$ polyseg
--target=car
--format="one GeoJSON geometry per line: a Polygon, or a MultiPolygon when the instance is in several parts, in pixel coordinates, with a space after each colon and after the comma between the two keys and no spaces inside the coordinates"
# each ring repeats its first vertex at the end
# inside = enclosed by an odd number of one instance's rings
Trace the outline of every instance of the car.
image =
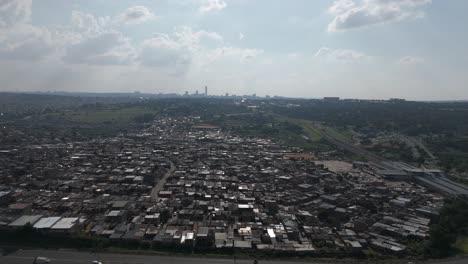
{"type": "Polygon", "coordinates": [[[37,256],[34,261],[33,264],[49,264],[51,263],[49,258],[37,256]]]}
{"type": "Polygon", "coordinates": [[[104,264],[100,261],[96,261],[98,260],[94,261],[93,260],[92,264],[104,264]]]}

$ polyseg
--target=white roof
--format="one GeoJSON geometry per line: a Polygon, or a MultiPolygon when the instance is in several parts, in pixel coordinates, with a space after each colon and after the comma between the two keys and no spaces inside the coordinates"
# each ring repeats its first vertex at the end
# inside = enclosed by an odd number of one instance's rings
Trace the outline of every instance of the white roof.
{"type": "Polygon", "coordinates": [[[121,211],[119,210],[112,210],[114,211],[110,211],[107,215],[109,217],[116,217],[121,215],[121,211]]]}
{"type": "Polygon", "coordinates": [[[42,229],[49,228],[59,221],[62,218],[60,217],[47,217],[39,220],[33,227],[37,229],[42,229]]]}
{"type": "Polygon", "coordinates": [[[190,240],[194,238],[194,233],[192,232],[190,232],[186,234],[186,239],[190,240]]]}
{"type": "Polygon", "coordinates": [[[78,218],[61,218],[56,224],[51,227],[51,229],[69,229],[73,227],[76,223],[78,220],[78,218]]]}
{"type": "Polygon", "coordinates": [[[267,231],[267,232],[270,237],[271,238],[275,238],[276,236],[273,229],[272,228],[268,228],[267,231]]]}

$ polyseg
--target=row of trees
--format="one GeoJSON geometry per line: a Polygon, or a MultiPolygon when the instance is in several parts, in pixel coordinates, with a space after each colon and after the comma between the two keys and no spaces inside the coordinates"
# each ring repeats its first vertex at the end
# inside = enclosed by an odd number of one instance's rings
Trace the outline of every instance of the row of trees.
{"type": "Polygon", "coordinates": [[[387,103],[381,102],[377,103],[371,102],[348,102],[330,103],[318,101],[303,101],[301,107],[290,108],[284,107],[270,106],[271,110],[276,113],[298,118],[324,122],[330,125],[338,127],[354,126],[358,129],[374,129],[380,131],[400,131],[410,135],[416,135],[434,133],[436,134],[443,133],[465,134],[468,129],[468,103],[434,103],[412,102],[387,103]]]}

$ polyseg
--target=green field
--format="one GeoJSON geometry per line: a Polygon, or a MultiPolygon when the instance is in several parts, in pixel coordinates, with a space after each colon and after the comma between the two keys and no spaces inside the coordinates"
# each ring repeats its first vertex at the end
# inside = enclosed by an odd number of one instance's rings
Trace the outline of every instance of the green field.
{"type": "Polygon", "coordinates": [[[245,136],[252,136],[268,138],[272,138],[278,142],[286,145],[300,147],[306,150],[313,151],[328,150],[323,141],[320,133],[312,121],[297,119],[276,115],[264,113],[256,113],[258,114],[242,115],[233,115],[217,117],[212,120],[206,120],[206,122],[215,124],[228,129],[245,136]]]}
{"type": "Polygon", "coordinates": [[[126,108],[109,109],[101,110],[83,110],[71,112],[57,113],[51,113],[47,114],[42,118],[58,118],[63,120],[81,123],[95,124],[106,123],[122,124],[135,122],[136,118],[140,117],[144,115],[153,115],[157,113],[155,110],[147,108],[139,107],[130,107],[126,108]]]}
{"type": "Polygon", "coordinates": [[[288,122],[296,125],[301,127],[302,129],[302,135],[306,136],[307,137],[309,142],[318,142],[323,138],[320,134],[320,132],[313,123],[313,122],[306,120],[297,119],[281,116],[279,116],[275,115],[275,119],[279,122],[288,122]]]}

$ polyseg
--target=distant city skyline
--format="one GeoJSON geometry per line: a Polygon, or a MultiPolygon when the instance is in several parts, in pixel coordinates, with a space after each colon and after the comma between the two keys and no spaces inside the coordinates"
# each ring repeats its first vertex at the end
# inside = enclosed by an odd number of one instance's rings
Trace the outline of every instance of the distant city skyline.
{"type": "Polygon", "coordinates": [[[180,94],[197,89],[203,94],[206,85],[211,95],[242,94],[272,95],[300,98],[314,98],[331,97],[373,99],[404,98],[410,100],[467,100],[468,38],[466,31],[468,2],[461,0],[446,1],[424,0],[316,0],[294,0],[290,1],[272,0],[159,0],[116,1],[104,0],[93,1],[77,0],[4,0],[0,5],[0,91],[22,91],[115,92],[130,93],[136,90],[146,93],[176,93],[180,94]]]}

